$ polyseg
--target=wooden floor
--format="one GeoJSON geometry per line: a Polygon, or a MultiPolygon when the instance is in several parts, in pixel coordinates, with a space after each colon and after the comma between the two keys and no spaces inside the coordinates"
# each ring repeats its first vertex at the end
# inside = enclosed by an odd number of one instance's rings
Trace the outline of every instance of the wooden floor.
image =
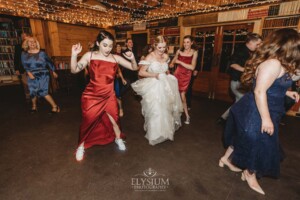
{"type": "Polygon", "coordinates": [[[19,86],[0,87],[0,192],[0,199],[5,200],[117,200],[140,200],[144,199],[155,200],[177,199],[182,200],[216,200],[220,199],[241,200],[265,199],[274,200],[300,200],[300,147],[299,143],[300,118],[287,117],[283,120],[286,125],[280,127],[280,138],[286,157],[281,166],[281,178],[277,180],[269,178],[263,178],[259,182],[266,193],[265,197],[251,190],[240,178],[241,173],[234,173],[218,166],[218,160],[224,151],[221,141],[222,127],[218,126],[215,122],[219,115],[228,108],[228,104],[197,97],[193,98],[191,114],[191,125],[185,125],[176,133],[174,142],[168,141],[151,147],[144,137],[143,121],[140,104],[137,97],[129,93],[124,96],[125,115],[121,121],[123,131],[127,136],[127,152],[119,152],[114,144],[93,147],[87,150],[85,160],[81,163],[76,163],[74,154],[78,138],[78,131],[81,119],[80,100],[80,92],[72,89],[69,94],[64,91],[57,92],[54,97],[62,108],[62,113],[55,115],[47,114],[51,107],[44,101],[40,101],[37,114],[28,113],[28,106],[23,99],[22,92],[19,86]],[[164,191],[150,191],[149,186],[143,191],[138,190],[144,180],[152,180],[157,177],[155,190],[161,189],[164,191]]]}

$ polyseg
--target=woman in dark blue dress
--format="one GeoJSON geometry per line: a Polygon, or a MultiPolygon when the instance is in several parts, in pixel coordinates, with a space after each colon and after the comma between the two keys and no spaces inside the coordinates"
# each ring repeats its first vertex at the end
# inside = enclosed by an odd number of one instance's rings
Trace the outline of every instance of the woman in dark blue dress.
{"type": "Polygon", "coordinates": [[[38,41],[34,37],[30,37],[25,40],[22,47],[26,52],[22,52],[21,59],[25,70],[28,76],[28,85],[32,102],[32,107],[31,112],[37,112],[37,97],[43,97],[49,102],[52,107],[51,113],[56,113],[60,112],[60,109],[55,102],[52,97],[48,94],[49,78],[49,70],[47,69],[47,65],[53,73],[54,78],[57,78],[57,74],[55,72],[55,67],[48,56],[44,51],[40,51],[40,46],[38,41]]]}
{"type": "MultiPolygon", "coordinates": [[[[123,74],[120,66],[118,66],[117,73],[114,82],[114,88],[117,99],[119,110],[119,117],[123,117],[124,113],[123,107],[122,104],[122,97],[124,90],[125,85],[127,85],[127,82],[123,76],[123,74]]],[[[122,49],[120,44],[116,44],[116,50],[115,54],[118,55],[122,56],[122,49]]]]}
{"type": "Polygon", "coordinates": [[[227,166],[233,171],[242,171],[242,180],[246,180],[250,188],[261,194],[265,194],[257,181],[257,177],[268,176],[278,178],[280,171],[280,153],[278,132],[280,120],[285,112],[284,107],[284,100],[285,94],[298,102],[300,96],[295,92],[287,91],[291,85],[292,81],[291,76],[295,73],[295,69],[300,66],[300,38],[298,32],[292,29],[280,29],[270,34],[263,43],[261,47],[255,52],[250,60],[246,64],[245,72],[242,77],[242,83],[253,83],[253,92],[249,92],[238,102],[233,105],[230,111],[230,115],[224,133],[224,143],[227,148],[224,156],[220,159],[219,163],[220,167],[227,166]]]}

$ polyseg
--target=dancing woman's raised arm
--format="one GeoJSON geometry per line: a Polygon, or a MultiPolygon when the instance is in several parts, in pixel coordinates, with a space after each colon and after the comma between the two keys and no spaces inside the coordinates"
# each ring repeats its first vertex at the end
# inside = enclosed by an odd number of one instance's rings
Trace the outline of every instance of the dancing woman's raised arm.
{"type": "Polygon", "coordinates": [[[77,57],[80,52],[81,52],[82,48],[82,47],[79,42],[78,44],[72,46],[72,50],[71,61],[70,60],[71,66],[71,73],[77,73],[84,69],[88,65],[90,57],[92,52],[89,52],[85,53],[79,61],[77,61],[77,57]]]}
{"type": "Polygon", "coordinates": [[[130,62],[128,61],[122,57],[118,55],[114,55],[115,58],[118,63],[119,64],[124,67],[128,69],[136,71],[138,68],[135,58],[133,53],[123,53],[124,56],[132,62],[130,62]]]}

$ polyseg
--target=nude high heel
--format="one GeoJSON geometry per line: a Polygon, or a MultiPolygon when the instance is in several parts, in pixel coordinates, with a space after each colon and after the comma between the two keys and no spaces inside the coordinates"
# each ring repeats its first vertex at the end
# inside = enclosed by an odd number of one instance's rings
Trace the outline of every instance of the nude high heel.
{"type": "Polygon", "coordinates": [[[243,170],[235,166],[231,163],[229,163],[231,162],[227,160],[229,159],[225,159],[222,157],[219,161],[219,167],[220,167],[224,168],[222,167],[227,166],[231,171],[236,172],[240,172],[243,170]]]}
{"type": "MultiPolygon", "coordinates": [[[[243,181],[247,181],[248,186],[253,190],[263,195],[265,195],[265,193],[257,182],[256,183],[256,184],[252,182],[252,184],[250,178],[247,178],[247,175],[245,175],[246,171],[243,171],[241,176],[241,180],[243,181]]],[[[251,174],[250,176],[252,176],[251,174]]]]}

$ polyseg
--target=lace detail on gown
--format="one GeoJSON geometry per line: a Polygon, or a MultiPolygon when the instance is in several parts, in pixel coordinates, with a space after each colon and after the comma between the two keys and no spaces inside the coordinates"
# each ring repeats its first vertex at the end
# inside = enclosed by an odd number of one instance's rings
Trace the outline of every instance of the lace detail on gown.
{"type": "Polygon", "coordinates": [[[168,69],[168,65],[166,62],[162,63],[155,61],[142,61],[138,64],[148,65],[148,72],[156,73],[160,73],[159,79],[153,78],[144,78],[139,80],[135,82],[131,85],[134,91],[138,93],[143,98],[141,102],[142,108],[142,113],[145,119],[144,128],[146,132],[145,136],[149,141],[150,144],[153,145],[160,143],[166,140],[174,140],[174,133],[181,125],[181,121],[180,117],[183,110],[182,104],[178,88],[178,83],[176,78],[172,75],[167,75],[166,72],[168,69]]]}

